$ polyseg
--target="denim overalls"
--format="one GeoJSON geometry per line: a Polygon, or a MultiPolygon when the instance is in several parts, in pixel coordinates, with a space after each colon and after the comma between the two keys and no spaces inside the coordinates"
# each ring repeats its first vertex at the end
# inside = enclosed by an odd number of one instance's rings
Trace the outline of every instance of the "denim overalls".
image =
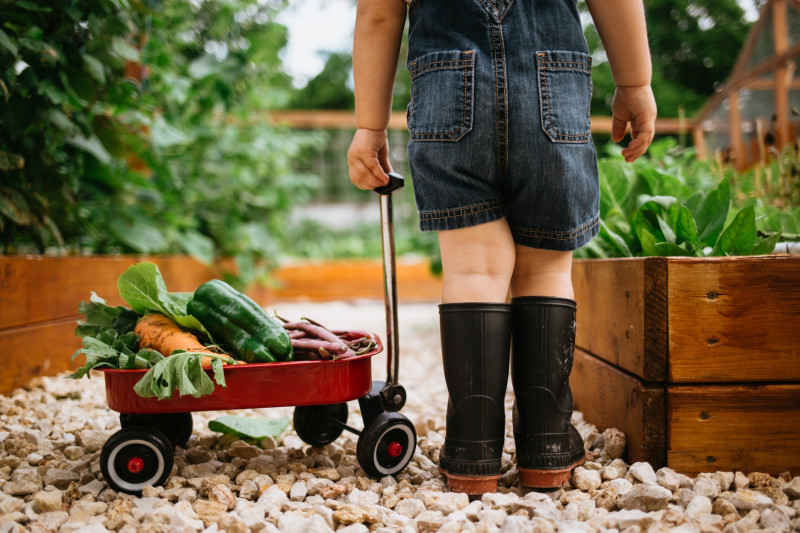
{"type": "Polygon", "coordinates": [[[595,149],[590,134],[591,65],[575,0],[415,0],[411,3],[408,66],[413,86],[408,111],[410,166],[422,231],[457,229],[506,218],[516,243],[530,247],[562,251],[574,250],[588,243],[599,230],[599,190],[595,149]]]}

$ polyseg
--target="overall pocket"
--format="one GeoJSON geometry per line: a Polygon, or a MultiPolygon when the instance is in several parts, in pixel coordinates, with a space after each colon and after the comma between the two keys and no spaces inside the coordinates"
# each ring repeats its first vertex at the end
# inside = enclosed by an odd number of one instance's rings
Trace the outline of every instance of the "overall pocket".
{"type": "Polygon", "coordinates": [[[412,140],[421,141],[457,141],[472,129],[474,64],[475,56],[474,51],[443,51],[426,54],[408,64],[411,80],[411,97],[408,109],[408,127],[412,140]]]}
{"type": "Polygon", "coordinates": [[[573,51],[538,51],[536,55],[542,129],[554,143],[587,143],[590,138],[590,104],[592,92],[591,69],[591,57],[585,53],[573,51]]]}

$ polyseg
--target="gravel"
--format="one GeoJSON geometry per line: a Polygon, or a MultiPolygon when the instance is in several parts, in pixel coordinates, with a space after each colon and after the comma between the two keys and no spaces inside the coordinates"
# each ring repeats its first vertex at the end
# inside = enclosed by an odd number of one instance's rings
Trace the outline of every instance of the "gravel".
{"type": "MultiPolygon", "coordinates": [[[[498,492],[473,499],[449,491],[435,464],[443,441],[446,394],[440,368],[436,304],[403,304],[399,308],[401,361],[398,375],[409,396],[402,412],[414,425],[418,435],[418,448],[406,470],[395,476],[372,480],[357,466],[355,435],[347,432],[323,449],[304,444],[289,427],[281,436],[252,444],[208,430],[208,421],[224,414],[266,417],[291,417],[293,407],[194,413],[194,432],[185,448],[177,448],[173,474],[162,487],[145,487],[141,498],[115,492],[104,483],[98,459],[105,440],[119,428],[119,416],[106,406],[103,378],[99,375],[76,381],[62,376],[38,378],[0,401],[0,533],[15,532],[254,532],[311,533],[337,531],[349,533],[378,532],[561,532],[618,531],[628,533],[671,531],[686,532],[800,531],[800,477],[738,472],[713,472],[691,477],[644,463],[626,464],[622,459],[625,436],[613,427],[600,432],[576,411],[572,420],[584,438],[589,460],[575,471],[570,484],[552,492],[518,489],[510,416],[498,492]]],[[[359,301],[322,303],[286,302],[274,305],[281,315],[296,318],[308,316],[333,328],[371,330],[385,338],[383,302],[359,301]]],[[[386,359],[382,353],[373,360],[374,379],[386,379],[386,359]]],[[[357,402],[350,402],[349,426],[363,428],[357,402]]],[[[512,399],[510,390],[505,402],[510,410],[512,399]]]]}

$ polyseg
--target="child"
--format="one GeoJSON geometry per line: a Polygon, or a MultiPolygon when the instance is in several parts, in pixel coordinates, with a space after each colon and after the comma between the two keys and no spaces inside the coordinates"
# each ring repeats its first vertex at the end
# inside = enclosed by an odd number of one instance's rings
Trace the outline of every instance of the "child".
{"type": "MultiPolygon", "coordinates": [[[[453,491],[477,494],[496,491],[504,440],[504,398],[510,365],[514,394],[513,425],[520,486],[539,488],[561,486],[585,457],[582,439],[570,422],[573,406],[568,381],[572,366],[575,328],[575,305],[571,279],[572,251],[588,243],[599,230],[599,191],[595,152],[590,135],[591,59],[587,52],[576,0],[405,0],[359,0],[354,41],[354,71],[357,127],[348,155],[351,182],[363,190],[385,185],[391,168],[386,129],[390,114],[394,77],[407,9],[409,18],[408,61],[413,86],[408,116],[410,165],[421,229],[438,233],[443,269],[443,295],[439,308],[444,375],[449,395],[445,443],[440,452],[439,467],[453,491]]],[[[628,163],[643,155],[653,139],[656,107],[650,86],[651,70],[642,0],[586,0],[602,40],[617,87],[612,106],[612,140],[621,141],[630,122],[632,139],[622,153],[628,163]]]]}

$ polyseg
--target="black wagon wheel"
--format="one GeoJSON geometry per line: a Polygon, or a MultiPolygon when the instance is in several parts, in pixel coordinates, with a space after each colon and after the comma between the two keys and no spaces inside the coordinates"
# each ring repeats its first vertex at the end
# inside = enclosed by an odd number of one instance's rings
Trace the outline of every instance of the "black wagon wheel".
{"type": "Polygon", "coordinates": [[[149,485],[155,486],[160,485],[169,477],[174,463],[173,447],[165,435],[156,429],[148,429],[139,426],[120,429],[107,440],[102,449],[100,459],[101,470],[106,481],[111,488],[117,491],[140,496],[143,488],[149,485]]]}
{"type": "Polygon", "coordinates": [[[293,425],[298,436],[306,443],[319,447],[329,444],[342,434],[348,415],[347,403],[323,405],[301,406],[296,406],[293,415],[293,425]]]}
{"type": "Polygon", "coordinates": [[[166,436],[173,446],[179,446],[184,447],[191,436],[193,428],[193,421],[191,413],[161,413],[140,415],[140,414],[123,414],[120,414],[120,423],[122,428],[133,427],[141,427],[154,428],[160,431],[166,436]]]}
{"type": "Polygon", "coordinates": [[[374,478],[379,478],[389,475],[393,475],[404,469],[410,461],[414,453],[416,445],[416,433],[412,423],[404,416],[395,412],[385,412],[379,414],[370,424],[366,426],[360,435],[357,444],[357,458],[360,466],[368,474],[374,478]]]}

